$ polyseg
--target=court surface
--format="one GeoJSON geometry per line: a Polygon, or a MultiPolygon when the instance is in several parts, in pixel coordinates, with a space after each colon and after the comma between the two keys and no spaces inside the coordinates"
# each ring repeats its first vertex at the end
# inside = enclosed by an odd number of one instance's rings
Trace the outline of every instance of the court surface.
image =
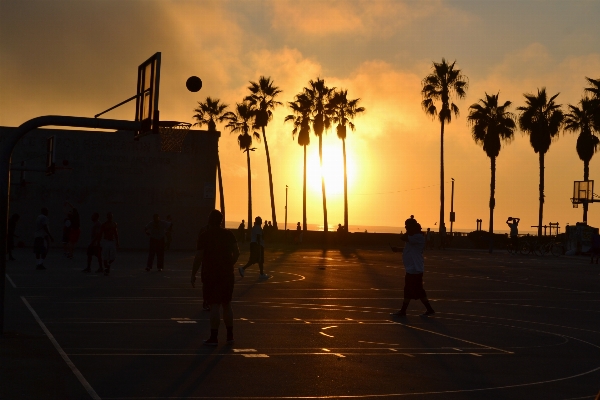
{"type": "MultiPolygon", "coordinates": [[[[375,247],[365,250],[266,250],[266,271],[272,278],[260,281],[257,266],[249,267],[243,280],[237,273],[233,304],[235,344],[225,345],[225,328],[221,325],[218,348],[202,346],[209,333],[208,312],[202,310],[201,288],[192,288],[189,281],[193,252],[167,252],[165,271],[145,271],[146,252],[119,252],[110,277],[80,272],[85,262],[83,251],[69,261],[56,249],[48,256],[46,271],[35,271],[34,256],[25,248],[14,254],[19,261],[8,263],[6,327],[2,345],[3,365],[0,398],[32,398],[43,392],[50,399],[226,399],[250,398],[279,399],[321,398],[494,399],[593,399],[600,389],[600,267],[583,258],[553,258],[451,250],[426,252],[424,283],[436,315],[424,318],[424,306],[418,301],[411,301],[406,319],[389,316],[401,306],[404,271],[399,254],[375,247]]],[[[243,246],[239,264],[247,261],[248,251],[243,246]]]]}

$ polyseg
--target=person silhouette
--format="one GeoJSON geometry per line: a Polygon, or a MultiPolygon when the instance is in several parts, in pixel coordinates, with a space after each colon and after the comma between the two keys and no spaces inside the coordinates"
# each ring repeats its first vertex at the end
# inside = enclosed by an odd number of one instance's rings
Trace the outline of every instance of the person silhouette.
{"type": "Polygon", "coordinates": [[[518,231],[518,225],[520,221],[520,219],[515,217],[508,217],[508,218],[506,222],[510,229],[510,236],[512,244],[513,250],[513,252],[517,252],[519,248],[518,231]]]}
{"type": "Polygon", "coordinates": [[[242,221],[239,226],[237,232],[238,230],[238,240],[244,242],[245,236],[245,220],[242,220],[242,221]]]}
{"type": "Polygon", "coordinates": [[[49,230],[48,208],[41,208],[41,212],[36,221],[36,227],[34,237],[34,252],[36,255],[37,270],[45,270],[44,261],[48,252],[50,241],[53,242],[54,240],[49,230]]]}
{"type": "Polygon", "coordinates": [[[201,278],[204,301],[210,305],[210,337],[204,341],[205,346],[218,346],[218,331],[220,323],[220,309],[223,308],[223,320],[227,330],[227,344],[234,343],[233,330],[233,312],[231,304],[235,278],[233,270],[240,254],[235,237],[229,230],[220,227],[223,217],[220,211],[214,209],[209,216],[208,225],[199,232],[197,243],[197,253],[193,265],[191,275],[191,285],[195,288],[196,275],[201,266],[201,278]]]}
{"type": "Polygon", "coordinates": [[[238,271],[242,278],[245,276],[245,270],[250,266],[258,262],[260,273],[260,279],[266,279],[270,276],[264,273],[263,265],[264,263],[264,238],[263,229],[261,228],[262,220],[260,216],[255,217],[255,222],[251,232],[250,253],[250,257],[247,263],[243,267],[239,267],[238,271]]]}
{"type": "Polygon", "coordinates": [[[112,212],[108,212],[106,218],[108,219],[101,226],[100,234],[102,253],[102,258],[104,265],[104,275],[107,276],[110,274],[110,269],[112,264],[116,258],[116,252],[119,247],[119,240],[117,223],[113,221],[113,216],[112,212]]]}
{"type": "Polygon", "coordinates": [[[390,314],[393,316],[406,316],[406,311],[411,299],[419,299],[426,306],[426,312],[422,315],[431,315],[435,313],[429,302],[423,286],[424,263],[423,252],[425,244],[425,238],[420,225],[411,214],[411,217],[405,221],[406,234],[401,235],[401,240],[406,242],[404,248],[392,247],[392,252],[403,252],[403,262],[405,270],[404,298],[401,310],[390,314]]]}

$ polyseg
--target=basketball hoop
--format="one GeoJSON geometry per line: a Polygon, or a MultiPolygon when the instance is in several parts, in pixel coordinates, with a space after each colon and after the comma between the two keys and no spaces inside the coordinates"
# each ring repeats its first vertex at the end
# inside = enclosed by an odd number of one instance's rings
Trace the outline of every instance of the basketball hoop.
{"type": "Polygon", "coordinates": [[[160,121],[159,130],[161,141],[161,152],[182,152],[184,140],[187,135],[192,124],[191,123],[172,121],[160,121]]]}

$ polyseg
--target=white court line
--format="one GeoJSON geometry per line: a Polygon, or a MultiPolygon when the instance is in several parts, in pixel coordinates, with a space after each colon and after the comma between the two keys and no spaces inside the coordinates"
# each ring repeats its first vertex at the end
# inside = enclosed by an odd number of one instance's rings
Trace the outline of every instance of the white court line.
{"type": "Polygon", "coordinates": [[[9,274],[5,274],[6,277],[13,287],[14,288],[16,288],[16,286],[14,282],[12,280],[8,275],[9,274]]]}
{"type": "Polygon", "coordinates": [[[22,300],[30,311],[35,319],[52,343],[63,359],[70,368],[82,385],[86,390],[91,397],[95,400],[101,400],[100,396],[98,395],[88,382],[61,347],[42,321],[41,320],[35,311],[25,298],[24,296],[20,296],[22,300]]]}

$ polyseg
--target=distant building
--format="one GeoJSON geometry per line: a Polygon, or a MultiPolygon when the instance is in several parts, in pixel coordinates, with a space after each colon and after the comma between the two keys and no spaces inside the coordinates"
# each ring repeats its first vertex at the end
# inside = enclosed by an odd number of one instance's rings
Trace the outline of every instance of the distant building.
{"type": "MultiPolygon", "coordinates": [[[[34,223],[42,207],[48,207],[52,233],[56,240],[60,241],[65,213],[65,199],[77,208],[81,217],[82,236],[78,247],[86,246],[89,239],[90,215],[96,211],[100,213],[101,221],[105,220],[106,213],[112,211],[119,228],[120,243],[122,248],[143,249],[149,244],[143,229],[156,212],[164,219],[170,213],[174,224],[172,249],[194,249],[199,228],[206,223],[209,212],[215,207],[217,157],[220,133],[196,130],[191,130],[185,139],[182,153],[160,152],[160,135],[149,135],[135,142],[131,132],[108,132],[81,130],[38,129],[29,133],[19,142],[12,155],[12,166],[20,166],[21,161],[27,160],[26,168],[45,168],[46,138],[54,135],[56,142],[56,174],[47,177],[44,172],[25,172],[24,184],[21,178],[21,172],[11,171],[11,190],[9,215],[16,212],[22,217],[19,224],[20,238],[28,247],[33,244],[34,223]],[[64,160],[68,160],[68,169],[62,169],[64,160]]],[[[0,143],[6,134],[16,128],[0,127],[0,143]]]]}

